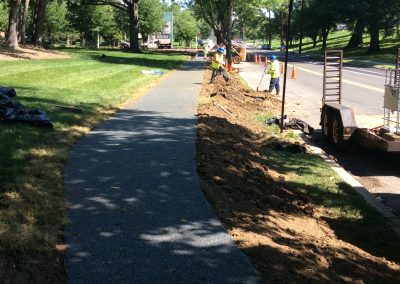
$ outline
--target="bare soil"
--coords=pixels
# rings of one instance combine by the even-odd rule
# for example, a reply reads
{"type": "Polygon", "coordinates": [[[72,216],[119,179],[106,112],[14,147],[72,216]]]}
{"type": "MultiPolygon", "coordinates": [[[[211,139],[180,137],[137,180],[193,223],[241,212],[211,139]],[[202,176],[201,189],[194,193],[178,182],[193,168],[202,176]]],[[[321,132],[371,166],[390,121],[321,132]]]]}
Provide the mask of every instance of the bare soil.
{"type": "Polygon", "coordinates": [[[8,61],[25,59],[29,60],[36,59],[55,59],[70,58],[68,54],[62,52],[51,50],[44,49],[32,46],[20,46],[17,50],[13,50],[9,49],[4,46],[0,45],[0,61],[8,61]]]}
{"type": "Polygon", "coordinates": [[[279,113],[279,102],[273,98],[263,99],[265,94],[247,90],[235,74],[227,86],[220,76],[215,85],[208,84],[212,72],[206,70],[198,107],[198,168],[202,188],[217,214],[226,228],[240,247],[248,256],[259,272],[264,283],[397,283],[400,278],[399,258],[395,259],[376,255],[373,250],[363,249],[343,236],[344,232],[338,232],[321,217],[323,209],[314,204],[309,197],[285,184],[285,175],[266,167],[268,159],[263,153],[262,148],[271,137],[265,133],[265,127],[254,120],[255,115],[267,112],[279,113]]]}

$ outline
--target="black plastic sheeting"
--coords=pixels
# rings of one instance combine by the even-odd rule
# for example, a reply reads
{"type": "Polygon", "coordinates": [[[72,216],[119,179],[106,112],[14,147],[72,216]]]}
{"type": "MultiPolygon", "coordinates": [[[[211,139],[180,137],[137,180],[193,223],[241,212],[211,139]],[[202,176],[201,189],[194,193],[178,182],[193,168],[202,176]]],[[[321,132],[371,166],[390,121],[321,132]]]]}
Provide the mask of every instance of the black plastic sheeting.
{"type": "MultiPolygon", "coordinates": [[[[284,115],[284,123],[283,123],[285,128],[288,128],[300,130],[305,134],[308,135],[312,135],[314,132],[314,128],[312,127],[307,123],[306,122],[296,118],[292,118],[289,122],[286,115],[284,115]]],[[[281,117],[279,115],[278,117],[274,117],[264,122],[269,125],[275,124],[280,125],[281,121],[281,117]]]]}
{"type": "Polygon", "coordinates": [[[51,121],[47,116],[45,112],[37,109],[27,109],[21,104],[17,102],[12,98],[16,96],[16,92],[14,88],[4,87],[0,86],[0,119],[6,122],[23,122],[30,123],[31,125],[48,127],[52,127],[53,125],[51,121]]]}

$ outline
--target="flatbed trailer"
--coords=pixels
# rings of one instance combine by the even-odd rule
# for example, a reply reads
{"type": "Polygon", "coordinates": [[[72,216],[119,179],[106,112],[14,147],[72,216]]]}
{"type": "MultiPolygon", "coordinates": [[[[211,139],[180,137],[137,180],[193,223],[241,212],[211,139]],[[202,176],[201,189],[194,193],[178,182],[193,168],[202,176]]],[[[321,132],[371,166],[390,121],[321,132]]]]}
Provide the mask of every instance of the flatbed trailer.
{"type": "Polygon", "coordinates": [[[360,144],[368,148],[374,149],[387,152],[400,152],[400,50],[399,48],[396,63],[396,69],[387,70],[386,75],[383,105],[383,124],[372,128],[364,128],[358,127],[353,110],[349,107],[342,105],[342,80],[343,50],[329,50],[325,51],[323,88],[323,93],[320,123],[324,140],[332,144],[337,148],[342,149],[351,148],[354,143],[360,144]]]}

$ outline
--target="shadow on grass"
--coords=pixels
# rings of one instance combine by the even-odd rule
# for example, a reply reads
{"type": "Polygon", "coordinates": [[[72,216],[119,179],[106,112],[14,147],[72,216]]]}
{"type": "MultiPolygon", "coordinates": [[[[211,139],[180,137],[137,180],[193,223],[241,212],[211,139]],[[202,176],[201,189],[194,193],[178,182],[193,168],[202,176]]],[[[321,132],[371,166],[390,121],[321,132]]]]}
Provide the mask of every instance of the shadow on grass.
{"type": "Polygon", "coordinates": [[[359,250],[363,250],[375,256],[399,262],[400,239],[387,225],[385,220],[372,208],[347,184],[330,179],[330,175],[334,175],[321,158],[306,154],[292,154],[254,145],[254,134],[247,129],[218,117],[199,116],[198,166],[202,186],[209,200],[226,227],[234,231],[238,228],[249,233],[249,238],[253,234],[260,234],[274,242],[261,243],[262,237],[253,238],[256,244],[259,239],[258,246],[250,241],[244,241],[244,250],[256,264],[266,283],[273,283],[278,281],[286,283],[339,283],[345,279],[360,280],[366,283],[389,283],[400,276],[399,271],[387,267],[384,261],[378,262],[365,255],[359,250]],[[287,220],[298,220],[307,217],[312,217],[312,208],[324,207],[336,213],[319,219],[325,221],[336,236],[344,242],[331,245],[329,240],[323,240],[318,230],[307,234],[315,234],[315,238],[306,238],[300,234],[294,234],[280,218],[287,220]],[[307,180],[300,178],[285,180],[283,175],[288,176],[296,174],[301,177],[310,176],[307,180]],[[318,177],[322,177],[322,181],[315,181],[318,177]]]}
{"type": "Polygon", "coordinates": [[[181,64],[185,62],[182,60],[172,60],[142,57],[138,58],[130,58],[111,55],[106,55],[106,57],[101,57],[101,55],[92,55],[91,58],[98,61],[105,63],[114,64],[120,64],[133,65],[140,66],[148,68],[163,69],[168,69],[166,70],[178,68],[180,70],[199,70],[204,69],[204,64],[200,62],[195,62],[197,63],[191,65],[190,67],[186,65],[181,64]]]}

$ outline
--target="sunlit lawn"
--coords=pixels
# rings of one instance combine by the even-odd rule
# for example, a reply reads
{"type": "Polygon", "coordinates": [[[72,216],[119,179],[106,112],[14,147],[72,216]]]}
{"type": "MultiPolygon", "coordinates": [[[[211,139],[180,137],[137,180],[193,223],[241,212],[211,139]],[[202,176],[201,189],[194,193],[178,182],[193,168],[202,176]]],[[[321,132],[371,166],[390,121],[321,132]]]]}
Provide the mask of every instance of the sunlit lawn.
{"type": "Polygon", "coordinates": [[[170,70],[181,64],[187,57],[178,55],[136,54],[117,52],[100,52],[84,50],[69,50],[72,59],[0,62],[0,86],[14,86],[18,94],[15,99],[28,107],[41,109],[47,112],[54,125],[54,129],[36,127],[26,124],[7,124],[0,121],[0,279],[15,279],[14,283],[22,283],[26,281],[40,283],[45,278],[47,283],[59,282],[62,274],[62,257],[58,258],[57,254],[62,253],[63,229],[66,222],[64,212],[66,205],[64,197],[62,174],[70,150],[75,141],[100,121],[108,116],[125,102],[130,101],[144,93],[160,76],[141,74],[142,69],[155,69],[170,70]],[[83,112],[74,112],[67,108],[58,108],[54,105],[72,106],[77,107],[83,112]],[[36,279],[38,270],[43,278],[36,279]]]}
{"type": "MultiPolygon", "coordinates": [[[[367,54],[370,40],[369,35],[365,34],[363,38],[364,43],[362,47],[359,47],[347,49],[345,48],[349,41],[351,36],[350,31],[336,31],[329,34],[327,44],[328,49],[343,49],[345,62],[354,63],[358,65],[371,66],[381,68],[394,68],[398,48],[400,48],[400,39],[395,36],[387,37],[385,38],[381,37],[380,45],[381,51],[377,53],[367,54]]],[[[304,54],[312,54],[323,55],[322,45],[322,41],[318,41],[316,47],[313,47],[312,40],[309,38],[303,38],[303,47],[302,49],[304,54]]],[[[299,39],[295,39],[293,47],[288,50],[291,52],[298,52],[299,39]]],[[[272,43],[272,47],[275,49],[279,49],[280,41],[275,39],[272,43]]]]}

